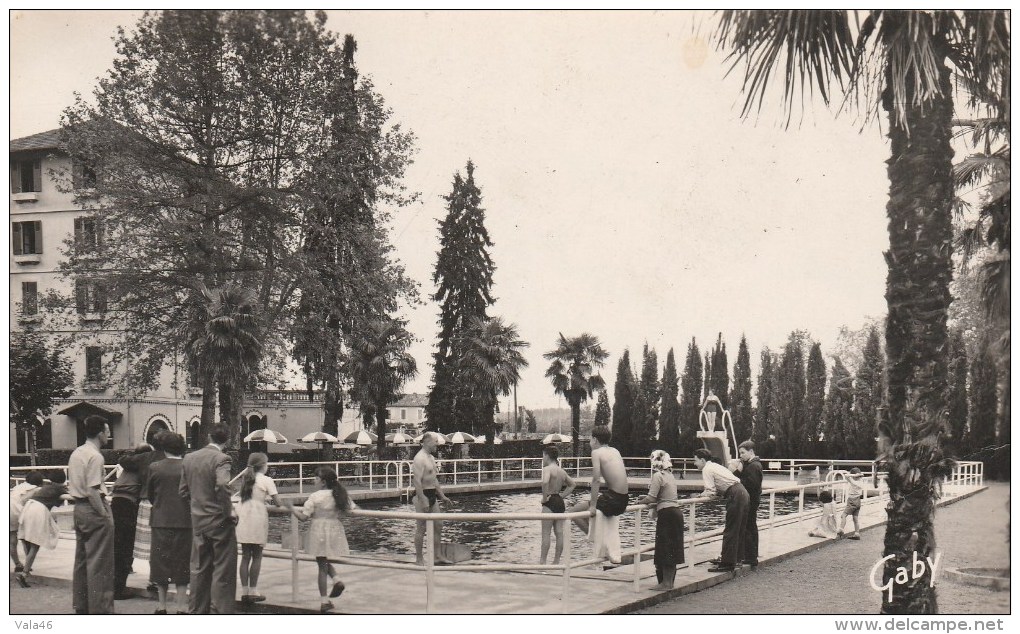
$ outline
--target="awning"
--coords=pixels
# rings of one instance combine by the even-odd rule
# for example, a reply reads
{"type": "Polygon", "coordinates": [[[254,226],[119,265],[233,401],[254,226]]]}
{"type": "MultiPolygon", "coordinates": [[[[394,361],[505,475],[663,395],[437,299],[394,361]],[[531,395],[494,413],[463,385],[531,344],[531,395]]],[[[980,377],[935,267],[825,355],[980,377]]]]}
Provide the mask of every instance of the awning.
{"type": "Polygon", "coordinates": [[[122,413],[112,410],[107,409],[97,404],[86,401],[81,401],[57,412],[58,414],[70,416],[79,420],[83,420],[89,416],[95,414],[105,417],[110,424],[119,421],[122,417],[122,413]]]}

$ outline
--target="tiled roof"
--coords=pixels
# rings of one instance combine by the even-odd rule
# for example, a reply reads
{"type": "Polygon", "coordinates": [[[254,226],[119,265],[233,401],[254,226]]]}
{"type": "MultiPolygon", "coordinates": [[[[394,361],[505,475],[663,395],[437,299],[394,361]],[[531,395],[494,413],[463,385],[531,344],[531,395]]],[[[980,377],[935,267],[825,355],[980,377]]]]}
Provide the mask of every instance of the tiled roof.
{"type": "Polygon", "coordinates": [[[59,128],[12,140],[10,143],[10,152],[56,149],[60,147],[60,130],[59,128]]]}
{"type": "Polygon", "coordinates": [[[428,396],[423,394],[412,394],[404,394],[399,400],[394,403],[389,404],[389,407],[425,407],[428,402],[428,396]]]}

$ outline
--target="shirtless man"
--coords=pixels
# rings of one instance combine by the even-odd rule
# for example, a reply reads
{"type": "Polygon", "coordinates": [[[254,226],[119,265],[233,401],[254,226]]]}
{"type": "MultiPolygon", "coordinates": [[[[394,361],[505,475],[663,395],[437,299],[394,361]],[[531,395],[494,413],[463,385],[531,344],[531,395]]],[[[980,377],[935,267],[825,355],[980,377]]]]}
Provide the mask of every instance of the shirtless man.
{"type": "MultiPolygon", "coordinates": [[[[439,500],[449,503],[449,499],[442,491],[438,482],[436,465],[434,455],[438,446],[438,441],[434,432],[426,432],[422,441],[422,447],[416,455],[413,462],[413,480],[415,488],[414,508],[417,513],[439,512],[439,500]]],[[[424,566],[423,543],[426,532],[426,521],[420,520],[416,522],[415,543],[416,563],[424,566]]],[[[451,563],[440,555],[440,549],[442,522],[436,520],[435,525],[433,549],[436,563],[451,563]]]]}
{"type": "MultiPolygon", "coordinates": [[[[542,503],[542,513],[565,513],[565,507],[563,498],[569,495],[575,488],[575,482],[560,466],[558,462],[558,449],[553,445],[548,445],[543,450],[542,503]]],[[[563,535],[564,521],[542,520],[541,525],[541,564],[546,564],[551,540],[551,532],[555,531],[556,541],[556,549],[553,564],[559,564],[563,549],[563,535]]]]}
{"type": "MultiPolygon", "coordinates": [[[[617,517],[624,512],[628,504],[628,483],[624,463],[618,450],[610,446],[611,432],[608,426],[597,426],[593,430],[590,442],[592,467],[592,478],[590,500],[571,507],[570,512],[588,510],[590,517],[596,518],[596,532],[591,536],[596,546],[596,557],[603,550],[607,550],[611,562],[620,563],[620,549],[617,517]],[[600,480],[604,480],[607,490],[599,496],[600,480]],[[599,522],[605,524],[600,531],[599,522]],[[596,517],[596,512],[602,513],[601,517],[596,517]]],[[[584,532],[589,533],[589,521],[582,518],[573,520],[584,532]]]]}

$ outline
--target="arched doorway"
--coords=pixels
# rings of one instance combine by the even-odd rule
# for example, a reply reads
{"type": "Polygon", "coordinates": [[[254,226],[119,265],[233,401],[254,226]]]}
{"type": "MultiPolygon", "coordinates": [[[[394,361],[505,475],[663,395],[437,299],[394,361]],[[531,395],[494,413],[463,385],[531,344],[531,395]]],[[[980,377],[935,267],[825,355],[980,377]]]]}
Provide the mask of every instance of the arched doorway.
{"type": "Polygon", "coordinates": [[[187,445],[190,450],[200,449],[201,431],[200,420],[194,420],[187,425],[187,445]]]}
{"type": "Polygon", "coordinates": [[[163,431],[170,431],[170,427],[166,420],[159,418],[154,418],[149,424],[144,435],[144,441],[150,445],[154,446],[153,441],[157,434],[163,431]]]}
{"type": "MultiPolygon", "coordinates": [[[[257,413],[252,413],[242,419],[242,428],[244,431],[242,438],[255,431],[262,429],[266,429],[268,420],[267,416],[261,415],[257,413]]],[[[246,444],[252,452],[259,452],[266,453],[268,448],[268,443],[264,442],[251,442],[246,444]]]]}

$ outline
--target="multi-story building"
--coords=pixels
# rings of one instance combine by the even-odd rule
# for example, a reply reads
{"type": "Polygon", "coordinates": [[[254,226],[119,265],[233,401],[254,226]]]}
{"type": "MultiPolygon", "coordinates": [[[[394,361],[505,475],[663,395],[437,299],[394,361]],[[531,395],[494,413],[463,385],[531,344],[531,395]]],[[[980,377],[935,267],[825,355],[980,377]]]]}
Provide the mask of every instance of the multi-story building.
{"type": "MultiPolygon", "coordinates": [[[[58,404],[37,435],[38,448],[72,448],[84,442],[83,420],[92,413],[102,414],[111,422],[110,448],[127,448],[150,439],[157,431],[172,430],[185,436],[192,447],[196,444],[202,392],[188,372],[183,359],[177,358],[163,369],[157,389],[143,394],[120,395],[115,389],[119,377],[131,370],[126,361],[116,366],[104,348],[119,333],[102,329],[100,316],[107,308],[102,286],[85,279],[71,279],[61,274],[60,263],[67,248],[100,249],[117,247],[104,242],[101,222],[95,211],[84,210],[74,204],[74,193],[87,193],[96,181],[93,172],[75,163],[61,150],[58,129],[10,141],[11,190],[10,213],[12,239],[9,264],[11,330],[34,327],[54,342],[64,341],[72,331],[80,335],[62,351],[73,363],[76,394],[58,404]],[[48,320],[40,300],[51,289],[74,299],[70,319],[48,320]],[[61,191],[64,181],[75,191],[61,191]]],[[[325,416],[320,395],[294,390],[261,391],[245,400],[242,408],[241,435],[265,427],[278,431],[293,441],[310,432],[320,430],[325,416]]],[[[420,395],[411,395],[390,407],[395,420],[407,421],[407,428],[421,427],[425,399],[420,395]]],[[[357,409],[346,408],[340,426],[341,438],[363,427],[357,409]]],[[[25,453],[28,441],[10,425],[12,452],[25,453]]],[[[287,452],[301,445],[269,445],[270,452],[287,452]]]]}
{"type": "Polygon", "coordinates": [[[412,393],[405,395],[387,407],[386,423],[388,429],[402,427],[409,432],[416,434],[424,430],[426,420],[425,415],[425,408],[428,402],[428,395],[412,393]]]}

